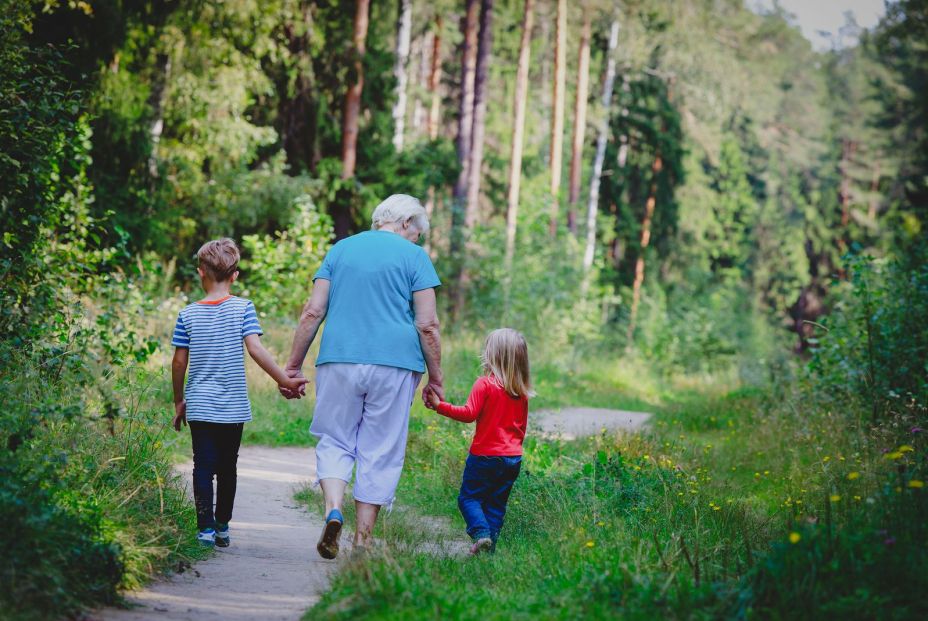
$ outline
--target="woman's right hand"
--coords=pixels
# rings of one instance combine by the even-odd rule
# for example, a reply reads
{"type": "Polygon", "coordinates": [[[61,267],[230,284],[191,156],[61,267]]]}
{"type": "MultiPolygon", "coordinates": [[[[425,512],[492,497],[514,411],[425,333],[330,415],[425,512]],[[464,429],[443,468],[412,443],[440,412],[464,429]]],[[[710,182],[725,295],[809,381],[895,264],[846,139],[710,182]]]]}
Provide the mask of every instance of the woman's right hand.
{"type": "Polygon", "coordinates": [[[308,382],[303,374],[301,369],[284,369],[284,373],[291,379],[296,380],[295,384],[300,386],[297,388],[293,388],[282,385],[278,385],[278,389],[281,395],[287,399],[298,399],[305,395],[305,386],[308,382]]]}

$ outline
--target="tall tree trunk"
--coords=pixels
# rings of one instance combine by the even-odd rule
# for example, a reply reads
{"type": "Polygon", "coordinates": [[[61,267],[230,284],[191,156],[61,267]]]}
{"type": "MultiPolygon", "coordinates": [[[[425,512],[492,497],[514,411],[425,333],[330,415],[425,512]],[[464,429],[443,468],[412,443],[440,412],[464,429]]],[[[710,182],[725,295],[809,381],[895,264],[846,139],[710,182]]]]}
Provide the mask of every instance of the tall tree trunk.
{"type": "Polygon", "coordinates": [[[465,227],[469,232],[476,223],[479,211],[478,205],[481,179],[485,132],[485,125],[487,102],[487,77],[492,45],[492,22],[493,0],[482,0],[481,5],[480,30],[474,89],[474,106],[472,139],[467,198],[465,213],[465,227]]]}
{"type": "Polygon", "coordinates": [[[577,229],[576,205],[580,198],[580,190],[582,175],[582,160],[585,135],[589,80],[591,17],[588,4],[584,3],[583,12],[583,25],[581,34],[579,56],[574,119],[574,125],[569,185],[568,229],[576,235],[577,229]]]}
{"type": "Polygon", "coordinates": [[[435,140],[438,136],[440,120],[440,107],[441,99],[439,91],[441,70],[441,37],[443,22],[441,15],[435,16],[435,22],[432,45],[431,68],[428,85],[431,96],[431,102],[428,119],[428,135],[431,140],[435,140]]]}
{"type": "MultiPolygon", "coordinates": [[[[849,171],[850,165],[856,149],[856,143],[845,138],[842,142],[842,155],[839,167],[841,178],[839,189],[839,200],[841,208],[841,217],[840,222],[841,228],[836,241],[837,248],[842,256],[848,251],[848,230],[850,218],[851,188],[851,180],[849,171]]],[[[840,279],[847,279],[847,274],[842,265],[838,265],[837,272],[840,279]]]]}
{"type": "Polygon", "coordinates": [[[410,51],[412,24],[412,0],[399,0],[399,11],[396,30],[396,45],[394,71],[394,76],[396,80],[396,98],[392,112],[394,123],[394,130],[393,143],[397,152],[402,151],[404,142],[408,74],[407,67],[410,51]]]}
{"type": "MultiPolygon", "coordinates": [[[[157,56],[153,83],[148,101],[153,114],[149,130],[151,149],[148,160],[149,175],[152,180],[158,178],[158,148],[164,125],[164,106],[171,67],[170,54],[160,52],[157,56]]],[[[113,64],[118,69],[118,59],[113,64]]]]}
{"type": "Polygon", "coordinates": [[[609,120],[616,69],[615,52],[618,43],[619,27],[619,20],[613,20],[611,27],[607,55],[607,65],[601,98],[602,116],[598,129],[596,151],[587,206],[586,231],[586,242],[583,263],[583,278],[581,282],[581,291],[584,295],[588,289],[590,273],[594,258],[596,237],[596,219],[598,208],[600,187],[609,130],[609,120]]]}
{"type": "Polygon", "coordinates": [[[506,227],[506,241],[504,265],[505,279],[505,296],[507,310],[509,297],[512,267],[514,254],[519,202],[525,119],[531,46],[531,35],[533,23],[534,0],[525,0],[520,49],[518,60],[514,102],[514,114],[509,176],[506,227]]]}
{"type": "Polygon", "coordinates": [[[355,82],[350,85],[346,94],[343,122],[342,143],[342,179],[352,178],[355,173],[357,150],[357,143],[361,98],[364,80],[363,71],[363,59],[366,49],[366,40],[369,18],[369,0],[356,0],[356,11],[354,22],[353,47],[355,82]]]}
{"type": "Polygon", "coordinates": [[[658,177],[662,169],[662,157],[658,152],[652,166],[652,177],[645,209],[645,214],[642,222],[640,240],[640,248],[636,263],[629,323],[627,331],[627,347],[630,347],[632,343],[640,300],[641,287],[644,279],[645,263],[645,254],[650,242],[651,232],[651,225],[655,209],[658,177]]]}
{"type": "MultiPolygon", "coordinates": [[[[623,103],[622,107],[619,114],[622,121],[622,130],[619,136],[619,146],[617,156],[617,164],[619,169],[624,169],[626,165],[629,147],[629,140],[626,120],[629,114],[627,103],[623,103]]],[[[630,87],[627,75],[623,74],[621,85],[621,90],[626,102],[630,87]]]]}
{"type": "MultiPolygon", "coordinates": [[[[353,47],[355,82],[349,86],[346,94],[342,130],[342,179],[354,178],[357,158],[357,142],[359,127],[359,119],[363,86],[363,59],[366,49],[366,40],[369,18],[369,0],[356,0],[356,11],[354,19],[353,47]]],[[[345,238],[351,231],[351,213],[348,204],[333,204],[333,220],[336,239],[345,238]]]]}
{"type": "Polygon", "coordinates": [[[303,0],[290,19],[281,24],[280,33],[291,58],[284,62],[266,55],[261,60],[262,68],[266,74],[272,76],[277,96],[277,128],[285,154],[289,174],[297,175],[305,171],[314,171],[320,157],[318,135],[318,105],[315,98],[315,77],[313,72],[311,54],[311,34],[313,29],[310,0],[303,0]],[[293,66],[302,68],[295,76],[291,75],[293,66]]]}
{"type": "MultiPolygon", "coordinates": [[[[469,163],[467,169],[468,173],[463,231],[464,249],[466,254],[469,239],[477,220],[485,128],[487,75],[492,43],[492,22],[493,0],[481,0],[480,27],[474,86],[474,108],[472,117],[471,144],[469,163]]],[[[462,261],[454,296],[453,317],[459,317],[463,311],[466,293],[470,282],[470,274],[465,261],[462,261]]]]}
{"type": "Polygon", "coordinates": [[[454,189],[454,200],[458,205],[454,212],[459,212],[467,197],[467,184],[469,180],[469,169],[472,140],[474,102],[474,85],[475,81],[480,0],[466,0],[466,15],[462,23],[463,38],[461,91],[456,148],[460,169],[460,173],[454,189]]]}
{"type": "Polygon", "coordinates": [[[460,107],[458,123],[457,149],[460,171],[454,190],[452,205],[451,256],[458,264],[456,283],[453,295],[452,317],[456,319],[463,308],[466,285],[468,280],[463,250],[466,234],[464,214],[468,193],[469,174],[471,159],[476,67],[480,10],[479,0],[466,0],[466,13],[462,23],[463,38],[460,107]]]}
{"type": "Polygon", "coordinates": [[[878,161],[874,168],[872,175],[870,187],[870,196],[868,202],[868,219],[874,224],[876,223],[878,204],[877,190],[879,189],[880,171],[880,166],[878,161]]]}
{"type": "Polygon", "coordinates": [[[559,196],[561,177],[563,142],[566,73],[566,37],[567,25],[566,21],[567,5],[566,0],[558,0],[557,10],[555,46],[555,73],[553,85],[553,109],[551,130],[550,161],[551,182],[550,187],[551,197],[550,232],[552,236],[556,233],[559,208],[559,196]]]}

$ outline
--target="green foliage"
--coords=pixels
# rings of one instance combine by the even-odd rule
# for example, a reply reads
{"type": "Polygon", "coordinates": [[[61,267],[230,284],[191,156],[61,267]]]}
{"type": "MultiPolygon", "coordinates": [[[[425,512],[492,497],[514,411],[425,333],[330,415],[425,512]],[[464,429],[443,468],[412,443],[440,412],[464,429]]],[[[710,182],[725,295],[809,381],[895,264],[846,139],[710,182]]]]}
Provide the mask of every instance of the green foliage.
{"type": "Polygon", "coordinates": [[[71,199],[81,181],[74,182],[75,168],[83,169],[87,161],[82,159],[87,139],[86,133],[78,131],[80,96],[62,75],[65,61],[55,49],[31,49],[25,39],[30,22],[27,10],[13,2],[4,2],[0,9],[0,151],[0,279],[0,337],[7,338],[15,331],[26,340],[32,335],[34,323],[48,320],[42,316],[54,306],[55,284],[47,277],[49,254],[55,253],[49,239],[82,216],[68,213],[71,199]]]}
{"type": "Polygon", "coordinates": [[[2,346],[3,367],[0,371],[0,396],[7,405],[0,423],[0,512],[5,525],[0,542],[0,616],[6,619],[48,619],[76,613],[83,608],[115,603],[119,589],[139,586],[154,568],[201,555],[192,539],[184,535],[185,525],[193,523],[193,510],[172,470],[171,458],[164,441],[168,420],[163,410],[140,408],[140,397],[154,380],[150,373],[131,366],[96,377],[78,356],[64,351],[56,357],[32,358],[2,346]],[[92,391],[74,389],[81,384],[94,387],[92,391]]]}
{"type": "Polygon", "coordinates": [[[820,521],[790,526],[790,534],[773,544],[771,551],[746,579],[752,612],[763,618],[777,618],[786,610],[801,610],[801,618],[839,617],[843,619],[914,619],[928,615],[928,605],[921,595],[928,586],[925,576],[928,560],[925,526],[928,515],[928,497],[922,487],[910,487],[910,482],[923,483],[926,470],[923,453],[913,461],[916,468],[902,466],[899,472],[889,474],[862,509],[852,500],[836,495],[826,496],[821,500],[820,521]],[[836,528],[835,521],[844,521],[840,528],[836,528]]]}
{"type": "Polygon", "coordinates": [[[824,320],[810,366],[815,378],[828,390],[848,399],[870,403],[873,418],[892,412],[923,411],[928,407],[928,332],[923,318],[928,311],[928,270],[923,259],[926,251],[922,248],[908,265],[895,261],[875,261],[868,256],[850,257],[847,266],[852,279],[836,294],[834,311],[824,320]]]}
{"type": "Polygon", "coordinates": [[[243,295],[250,298],[263,313],[272,313],[276,315],[291,315],[305,304],[313,275],[321,264],[333,235],[331,221],[328,216],[317,211],[310,197],[304,195],[294,200],[293,205],[295,216],[289,229],[278,232],[273,236],[246,235],[242,239],[242,246],[247,259],[242,262],[242,269],[245,273],[243,295]]]}

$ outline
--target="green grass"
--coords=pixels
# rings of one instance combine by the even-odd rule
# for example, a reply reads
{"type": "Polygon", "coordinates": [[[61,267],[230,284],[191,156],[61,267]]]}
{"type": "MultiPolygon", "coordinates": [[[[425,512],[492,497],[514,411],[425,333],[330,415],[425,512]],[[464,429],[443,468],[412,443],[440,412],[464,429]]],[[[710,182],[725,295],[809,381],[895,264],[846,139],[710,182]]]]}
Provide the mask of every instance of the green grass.
{"type": "MultiPolygon", "coordinates": [[[[915,596],[926,581],[913,573],[928,567],[924,531],[912,525],[926,522],[925,494],[905,486],[886,486],[894,465],[905,468],[907,481],[925,466],[922,446],[890,465],[879,449],[901,443],[900,421],[855,433],[855,415],[836,412],[810,394],[734,387],[729,382],[657,382],[625,363],[592,362],[572,372],[536,365],[537,402],[549,408],[568,404],[651,410],[657,413],[652,430],[643,436],[602,435],[570,442],[528,439],[522,475],[515,487],[497,555],[478,559],[449,558],[422,551],[423,529],[416,516],[446,517],[462,539],[466,538],[455,500],[472,429],[414,406],[406,465],[397,501],[410,509],[377,527],[386,549],[365,564],[348,564],[306,618],[461,619],[685,618],[798,617],[840,613],[847,618],[913,618],[926,606],[915,596]],[[890,550],[876,534],[886,531],[907,544],[904,550],[890,550]],[[803,612],[792,608],[794,602],[804,602],[803,612]],[[790,533],[799,534],[799,542],[790,544],[790,533]],[[900,574],[900,562],[912,569],[900,574]]],[[[472,380],[453,374],[449,394],[460,400],[472,380]]],[[[468,358],[452,346],[449,367],[459,369],[468,358]]]]}
{"type": "Polygon", "coordinates": [[[60,375],[49,375],[46,369],[21,358],[15,374],[2,375],[0,391],[7,409],[0,421],[0,516],[4,531],[0,568],[0,617],[7,619],[50,619],[76,613],[84,607],[118,603],[120,590],[143,584],[153,572],[205,556],[194,540],[194,510],[171,466],[173,432],[169,432],[162,409],[149,407],[149,390],[161,380],[138,366],[94,378],[65,371],[60,375]]]}

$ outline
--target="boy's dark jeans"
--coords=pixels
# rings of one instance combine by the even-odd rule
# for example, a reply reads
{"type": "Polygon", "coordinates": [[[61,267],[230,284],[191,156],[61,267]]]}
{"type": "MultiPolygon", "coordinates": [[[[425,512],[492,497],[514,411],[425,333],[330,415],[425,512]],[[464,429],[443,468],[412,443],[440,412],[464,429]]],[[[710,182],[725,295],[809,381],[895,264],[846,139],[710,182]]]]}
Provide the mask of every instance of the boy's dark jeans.
{"type": "Polygon", "coordinates": [[[521,456],[482,456],[468,455],[465,466],[458,501],[458,505],[467,525],[467,532],[474,539],[489,537],[495,543],[502,527],[510,493],[521,468],[521,456]]]}
{"type": "Polygon", "coordinates": [[[237,467],[237,459],[243,431],[243,423],[213,423],[197,421],[187,421],[191,431],[194,461],[193,476],[193,487],[197,518],[198,529],[214,528],[217,523],[227,523],[231,519],[236,489],[237,467]],[[217,477],[215,515],[213,509],[213,476],[217,477]]]}

